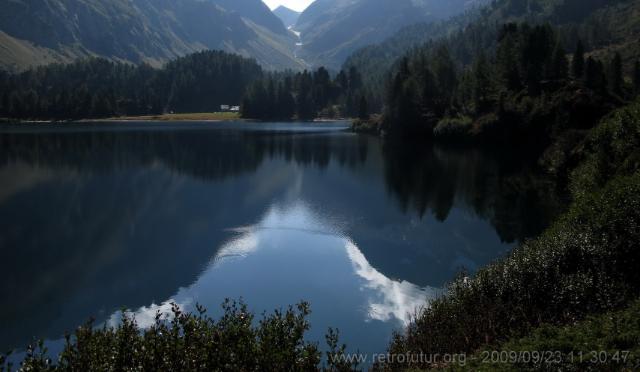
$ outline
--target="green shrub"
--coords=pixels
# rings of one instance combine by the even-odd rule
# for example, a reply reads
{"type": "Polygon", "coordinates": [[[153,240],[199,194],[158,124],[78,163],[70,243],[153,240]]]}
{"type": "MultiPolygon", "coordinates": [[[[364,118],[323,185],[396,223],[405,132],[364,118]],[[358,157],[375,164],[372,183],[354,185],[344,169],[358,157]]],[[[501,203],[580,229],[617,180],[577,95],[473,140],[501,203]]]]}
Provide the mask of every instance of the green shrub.
{"type": "Polygon", "coordinates": [[[356,133],[369,134],[377,134],[381,132],[382,126],[382,121],[383,119],[381,115],[372,115],[367,119],[354,119],[351,126],[351,130],[356,133]]]}
{"type": "Polygon", "coordinates": [[[455,117],[447,117],[440,120],[437,124],[434,129],[434,137],[442,139],[460,139],[468,136],[471,130],[472,118],[465,116],[459,116],[455,117]]]}
{"type": "Polygon", "coordinates": [[[615,111],[604,120],[602,124],[593,130],[589,136],[586,143],[581,164],[572,174],[570,187],[573,195],[578,198],[591,191],[601,186],[610,179],[619,175],[628,175],[640,168],[640,101],[615,111]]]}
{"type": "MultiPolygon", "coordinates": [[[[310,312],[308,303],[301,303],[284,311],[276,311],[270,315],[265,315],[256,325],[254,317],[243,303],[227,301],[223,304],[224,315],[217,321],[205,315],[205,310],[197,305],[198,314],[183,313],[177,305],[173,305],[172,316],[168,320],[158,312],[154,326],[142,331],[136,323],[135,319],[125,313],[122,322],[115,327],[95,328],[91,322],[77,329],[74,336],[66,336],[66,344],[56,363],[48,359],[43,343],[27,348],[27,354],[20,367],[25,371],[242,371],[349,371],[357,368],[340,361],[347,359],[338,357],[345,353],[345,346],[338,346],[338,333],[330,329],[327,339],[329,346],[326,366],[321,366],[321,353],[317,345],[304,340],[305,332],[310,328],[306,318],[310,312]]],[[[0,360],[0,372],[9,367],[3,356],[0,360]]]]}
{"type": "Polygon", "coordinates": [[[590,317],[586,320],[573,325],[561,326],[543,325],[527,337],[502,344],[498,350],[486,349],[469,359],[474,361],[463,369],[476,371],[515,370],[527,370],[536,371],[548,369],[568,371],[607,370],[632,370],[640,364],[640,301],[636,301],[627,309],[590,317]],[[553,354],[542,355],[545,350],[553,354]]]}

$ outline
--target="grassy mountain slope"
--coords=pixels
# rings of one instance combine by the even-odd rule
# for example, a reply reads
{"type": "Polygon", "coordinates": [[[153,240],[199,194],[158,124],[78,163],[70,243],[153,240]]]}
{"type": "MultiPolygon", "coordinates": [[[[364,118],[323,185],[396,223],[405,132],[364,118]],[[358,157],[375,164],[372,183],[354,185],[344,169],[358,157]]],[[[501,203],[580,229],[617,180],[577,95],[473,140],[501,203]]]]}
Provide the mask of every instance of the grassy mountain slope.
{"type": "Polygon", "coordinates": [[[254,57],[266,68],[300,68],[299,64],[293,56],[294,39],[288,34],[279,20],[267,9],[258,8],[252,13],[247,10],[252,4],[231,11],[210,0],[115,0],[106,2],[95,0],[32,0],[8,0],[0,4],[0,30],[9,36],[0,38],[0,46],[2,67],[17,70],[54,61],[65,61],[88,56],[100,56],[112,59],[137,63],[145,62],[157,66],[168,60],[193,52],[205,49],[218,49],[237,53],[247,57],[254,57]]]}

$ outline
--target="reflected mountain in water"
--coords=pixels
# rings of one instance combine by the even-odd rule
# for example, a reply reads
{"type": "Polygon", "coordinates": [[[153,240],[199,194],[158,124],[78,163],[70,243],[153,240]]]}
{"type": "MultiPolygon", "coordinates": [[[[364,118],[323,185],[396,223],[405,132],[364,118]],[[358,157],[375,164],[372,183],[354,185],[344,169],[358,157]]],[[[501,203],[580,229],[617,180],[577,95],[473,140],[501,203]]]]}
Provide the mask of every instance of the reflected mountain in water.
{"type": "Polygon", "coordinates": [[[532,172],[503,163],[501,158],[480,150],[383,146],[380,139],[343,132],[345,124],[220,124],[135,124],[47,126],[42,129],[5,128],[0,135],[0,260],[6,263],[5,279],[0,285],[0,318],[5,320],[0,333],[0,349],[24,346],[33,336],[55,339],[92,315],[102,322],[122,307],[152,311],[171,298],[188,307],[197,301],[215,309],[224,297],[243,298],[256,310],[269,310],[304,299],[311,301],[319,341],[329,324],[354,335],[351,344],[362,350],[380,351],[370,338],[385,343],[384,335],[406,320],[406,313],[429,298],[463,267],[472,270],[510,251],[513,241],[522,240],[548,223],[559,202],[532,172]]]}

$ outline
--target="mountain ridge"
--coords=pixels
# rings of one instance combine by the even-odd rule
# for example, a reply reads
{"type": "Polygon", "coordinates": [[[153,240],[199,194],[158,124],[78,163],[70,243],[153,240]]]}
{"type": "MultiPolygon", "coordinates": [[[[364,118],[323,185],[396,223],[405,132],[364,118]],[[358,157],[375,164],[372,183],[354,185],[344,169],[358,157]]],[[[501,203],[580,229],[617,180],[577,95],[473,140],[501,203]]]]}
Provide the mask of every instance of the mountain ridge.
{"type": "Polygon", "coordinates": [[[308,7],[301,15],[295,27],[301,34],[303,46],[299,54],[304,59],[316,66],[324,65],[332,69],[339,69],[347,58],[357,49],[382,41],[404,27],[418,22],[430,22],[451,17],[462,12],[470,6],[486,0],[398,0],[394,1],[384,0],[317,0],[308,7]]]}
{"type": "Polygon", "coordinates": [[[16,71],[53,62],[69,62],[76,59],[96,56],[138,64],[145,63],[158,67],[168,61],[184,55],[206,49],[221,50],[256,59],[266,69],[279,69],[286,68],[299,69],[304,66],[294,57],[295,37],[289,33],[277,17],[259,0],[249,0],[238,2],[227,0],[116,0],[105,2],[97,0],[10,0],[0,4],[0,64],[5,69],[16,71]],[[226,9],[221,5],[227,5],[233,9],[226,9]]]}
{"type": "Polygon", "coordinates": [[[283,5],[281,5],[272,11],[283,23],[285,27],[290,28],[296,25],[301,13],[291,9],[283,5]]]}

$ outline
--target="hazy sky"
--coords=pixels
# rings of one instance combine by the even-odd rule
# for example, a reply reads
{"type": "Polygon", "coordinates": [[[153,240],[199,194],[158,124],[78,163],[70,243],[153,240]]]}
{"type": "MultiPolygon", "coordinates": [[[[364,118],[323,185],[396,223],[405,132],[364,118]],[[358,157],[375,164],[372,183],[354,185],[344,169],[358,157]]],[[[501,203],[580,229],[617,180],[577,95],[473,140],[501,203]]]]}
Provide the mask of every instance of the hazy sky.
{"type": "Polygon", "coordinates": [[[274,9],[280,5],[283,5],[289,8],[297,11],[301,11],[305,9],[305,8],[315,0],[262,0],[272,9],[274,9]]]}

